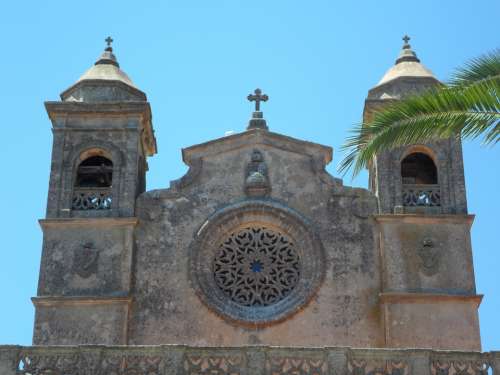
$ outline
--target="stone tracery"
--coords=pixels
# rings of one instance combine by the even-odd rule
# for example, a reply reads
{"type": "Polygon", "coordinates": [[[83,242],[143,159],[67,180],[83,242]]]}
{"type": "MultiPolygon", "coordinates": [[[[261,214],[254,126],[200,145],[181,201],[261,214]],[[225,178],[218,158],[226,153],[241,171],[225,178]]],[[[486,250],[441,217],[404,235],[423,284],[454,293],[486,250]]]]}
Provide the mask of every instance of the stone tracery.
{"type": "Polygon", "coordinates": [[[244,306],[269,306],[285,298],[297,285],[300,275],[300,259],[293,242],[288,236],[264,227],[249,227],[233,233],[221,244],[214,258],[213,265],[215,282],[225,295],[237,303],[244,306]]]}

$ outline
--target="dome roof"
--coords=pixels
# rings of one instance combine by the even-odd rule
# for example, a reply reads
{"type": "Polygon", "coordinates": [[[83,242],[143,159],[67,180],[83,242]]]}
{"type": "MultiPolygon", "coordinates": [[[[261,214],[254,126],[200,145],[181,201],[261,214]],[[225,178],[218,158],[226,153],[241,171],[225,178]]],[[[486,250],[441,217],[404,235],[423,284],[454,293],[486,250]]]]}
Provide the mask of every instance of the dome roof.
{"type": "Polygon", "coordinates": [[[137,88],[132,81],[125,72],[120,69],[116,58],[112,51],[112,47],[107,47],[101,56],[90,69],[89,69],[79,78],[77,82],[85,80],[103,80],[120,81],[126,84],[135,88],[137,88]]]}
{"type": "Polygon", "coordinates": [[[406,36],[403,39],[405,42],[398,58],[395,63],[385,74],[375,87],[383,85],[397,78],[403,77],[424,78],[431,78],[437,80],[433,73],[421,63],[416,54],[411,48],[408,42],[410,38],[406,36]]]}
{"type": "Polygon", "coordinates": [[[102,54],[92,67],[85,72],[70,88],[61,93],[61,97],[63,101],[89,102],[132,101],[142,101],[146,100],[145,94],[139,90],[125,72],[121,70],[118,62],[111,46],[112,39],[109,36],[106,40],[108,45],[102,54]]]}

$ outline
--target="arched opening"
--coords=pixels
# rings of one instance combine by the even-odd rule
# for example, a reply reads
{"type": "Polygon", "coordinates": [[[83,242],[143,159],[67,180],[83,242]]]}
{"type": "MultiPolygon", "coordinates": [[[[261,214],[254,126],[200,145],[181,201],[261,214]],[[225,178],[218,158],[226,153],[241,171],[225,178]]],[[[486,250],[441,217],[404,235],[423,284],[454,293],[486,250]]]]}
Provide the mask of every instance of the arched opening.
{"type": "Polygon", "coordinates": [[[94,155],[86,158],[78,165],[74,182],[74,190],[72,206],[73,210],[93,210],[110,209],[112,200],[111,193],[113,170],[113,164],[111,160],[101,155],[94,155]]]}
{"type": "Polygon", "coordinates": [[[77,174],[75,182],[75,187],[111,187],[112,183],[112,179],[113,165],[112,161],[102,156],[91,156],[80,163],[77,170],[77,174]]]}
{"type": "Polygon", "coordinates": [[[401,175],[403,184],[438,184],[437,175],[437,169],[432,159],[427,155],[420,152],[416,152],[405,157],[401,163],[401,175]]]}
{"type": "Polygon", "coordinates": [[[427,154],[420,152],[413,152],[406,156],[401,163],[401,173],[403,188],[403,206],[440,206],[440,188],[438,184],[438,171],[433,159],[427,154]]]}

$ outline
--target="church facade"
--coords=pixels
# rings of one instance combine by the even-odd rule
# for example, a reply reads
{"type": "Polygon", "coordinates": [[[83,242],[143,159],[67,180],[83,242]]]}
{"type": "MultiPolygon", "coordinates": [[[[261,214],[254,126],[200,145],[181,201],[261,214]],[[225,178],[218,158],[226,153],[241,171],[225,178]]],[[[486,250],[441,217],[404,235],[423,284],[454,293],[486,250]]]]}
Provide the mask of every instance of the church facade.
{"type": "MultiPolygon", "coordinates": [[[[33,344],[45,348],[60,344],[93,354],[98,345],[157,353],[152,357],[179,363],[164,372],[140,359],[136,367],[123,360],[114,374],[237,374],[242,373],[313,374],[348,372],[355,374],[485,374],[492,362],[481,354],[478,311],[482,296],[476,293],[470,235],[473,217],[467,210],[461,143],[457,138],[397,149],[377,155],[369,167],[369,189],[349,187],[324,169],[333,160],[331,147],[275,133],[269,127],[259,106],[269,98],[258,89],[247,97],[256,107],[245,131],[182,149],[182,160],[190,167],[187,173],[164,189],[146,191],[147,158],[157,152],[150,105],[146,97],[120,68],[109,43],[101,57],[77,82],[61,94],[61,101],[45,103],[53,128],[52,160],[46,218],[39,220],[43,231],[43,250],[37,297],[32,298],[36,311],[33,344]],[[469,351],[473,354],[456,362],[436,363],[417,348],[469,351]],[[270,359],[259,350],[280,346],[281,354],[270,359]],[[298,349],[306,357],[284,355],[298,349]],[[378,367],[366,358],[384,362],[378,367]],[[346,348],[369,348],[357,352],[346,348]],[[383,356],[390,352],[391,362],[383,356]]],[[[368,92],[363,115],[366,120],[382,107],[405,96],[441,84],[419,60],[406,40],[399,57],[379,83],[368,92]]],[[[29,374],[36,360],[20,351],[20,373],[29,374]]]]}

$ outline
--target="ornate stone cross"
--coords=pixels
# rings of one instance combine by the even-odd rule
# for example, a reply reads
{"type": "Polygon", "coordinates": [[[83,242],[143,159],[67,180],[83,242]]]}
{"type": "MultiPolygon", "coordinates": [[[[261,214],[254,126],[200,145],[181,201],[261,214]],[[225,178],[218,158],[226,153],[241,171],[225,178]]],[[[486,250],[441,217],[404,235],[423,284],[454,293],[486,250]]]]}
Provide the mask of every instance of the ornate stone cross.
{"type": "Polygon", "coordinates": [[[110,48],[111,48],[111,43],[112,45],[113,40],[109,35],[105,40],[106,44],[107,42],[107,47],[110,48]]]}
{"type": "Polygon", "coordinates": [[[269,99],[268,95],[264,94],[262,94],[262,91],[258,88],[254,90],[254,94],[249,94],[247,97],[247,98],[250,102],[255,101],[255,111],[258,112],[260,111],[260,103],[261,101],[265,102],[269,99]]]}

